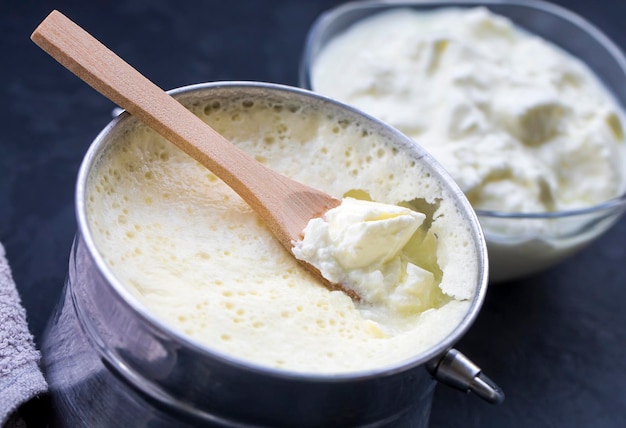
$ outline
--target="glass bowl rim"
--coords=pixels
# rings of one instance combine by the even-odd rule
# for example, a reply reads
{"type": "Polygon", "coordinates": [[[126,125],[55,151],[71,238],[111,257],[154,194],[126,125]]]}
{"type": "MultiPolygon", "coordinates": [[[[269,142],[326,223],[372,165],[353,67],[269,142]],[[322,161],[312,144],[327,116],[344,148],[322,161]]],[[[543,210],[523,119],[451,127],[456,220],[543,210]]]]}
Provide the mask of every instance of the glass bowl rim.
{"type": "Polygon", "coordinates": [[[475,208],[475,211],[478,217],[489,218],[514,219],[529,219],[533,220],[567,218],[593,214],[604,211],[617,210],[621,208],[626,208],[626,191],[619,196],[597,204],[579,208],[556,211],[536,212],[511,212],[495,210],[490,210],[475,208]]]}

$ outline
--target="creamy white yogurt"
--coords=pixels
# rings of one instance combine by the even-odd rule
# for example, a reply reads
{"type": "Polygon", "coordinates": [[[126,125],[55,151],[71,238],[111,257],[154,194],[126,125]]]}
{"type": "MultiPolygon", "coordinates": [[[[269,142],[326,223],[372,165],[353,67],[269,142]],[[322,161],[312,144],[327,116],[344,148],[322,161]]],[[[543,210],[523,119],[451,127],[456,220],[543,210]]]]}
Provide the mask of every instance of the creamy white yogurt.
{"type": "Polygon", "coordinates": [[[466,9],[443,9],[431,12],[400,9],[382,13],[361,21],[328,43],[314,63],[312,69],[312,86],[314,90],[360,108],[398,128],[433,154],[451,174],[477,209],[527,213],[565,210],[589,206],[613,198],[625,190],[626,147],[624,140],[621,109],[583,63],[546,41],[519,29],[507,19],[482,8],[466,9]]]}
{"type": "Polygon", "coordinates": [[[407,274],[424,278],[421,306],[408,301],[409,311],[389,311],[385,306],[354,302],[342,292],[328,290],[303,268],[295,258],[279,244],[250,208],[221,180],[146,127],[139,126],[109,146],[93,170],[87,186],[88,227],[101,254],[114,275],[146,307],[173,328],[209,349],[262,366],[308,373],[343,373],[378,368],[405,360],[435,345],[456,328],[466,314],[476,291],[478,272],[476,245],[468,223],[447,192],[409,148],[397,146],[361,124],[298,105],[255,99],[242,99],[195,105],[196,113],[234,143],[271,168],[340,198],[351,197],[404,206],[420,213],[418,225],[404,249],[415,268],[407,274]]]}
{"type": "MultiPolygon", "coordinates": [[[[477,210],[523,213],[546,213],[590,207],[626,192],[626,147],[623,128],[623,111],[585,64],[549,42],[516,27],[511,21],[484,8],[444,8],[429,12],[400,8],[365,18],[331,40],[312,63],[311,86],[316,91],[352,105],[380,118],[405,133],[435,156],[450,173],[477,210]]],[[[604,221],[593,223],[585,216],[555,220],[533,219],[508,220],[482,216],[481,222],[489,248],[491,278],[496,281],[514,278],[538,271],[575,252],[607,228],[604,221]]]]}
{"type": "Polygon", "coordinates": [[[437,289],[434,273],[412,262],[413,257],[421,252],[431,251],[430,247],[421,245],[424,241],[418,230],[427,216],[406,207],[350,198],[345,198],[339,206],[328,211],[323,217],[310,220],[304,231],[302,240],[294,242],[293,254],[298,258],[316,267],[328,281],[354,291],[363,300],[380,310],[379,305],[395,313],[418,313],[432,306],[431,295],[437,289]]]}

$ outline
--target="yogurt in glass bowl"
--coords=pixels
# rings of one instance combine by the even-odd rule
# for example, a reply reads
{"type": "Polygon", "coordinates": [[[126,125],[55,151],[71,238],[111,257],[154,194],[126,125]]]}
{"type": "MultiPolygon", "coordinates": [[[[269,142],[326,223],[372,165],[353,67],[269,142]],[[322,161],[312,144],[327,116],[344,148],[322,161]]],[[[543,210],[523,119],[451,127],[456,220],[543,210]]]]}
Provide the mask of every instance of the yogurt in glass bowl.
{"type": "Polygon", "coordinates": [[[539,272],[570,256],[610,228],[626,210],[626,149],[623,105],[626,99],[626,60],[618,47],[588,21],[561,7],[543,1],[367,1],[346,3],[321,15],[311,29],[302,59],[300,85],[354,106],[394,126],[435,156],[455,179],[476,210],[488,244],[491,282],[504,282],[539,272]]]}

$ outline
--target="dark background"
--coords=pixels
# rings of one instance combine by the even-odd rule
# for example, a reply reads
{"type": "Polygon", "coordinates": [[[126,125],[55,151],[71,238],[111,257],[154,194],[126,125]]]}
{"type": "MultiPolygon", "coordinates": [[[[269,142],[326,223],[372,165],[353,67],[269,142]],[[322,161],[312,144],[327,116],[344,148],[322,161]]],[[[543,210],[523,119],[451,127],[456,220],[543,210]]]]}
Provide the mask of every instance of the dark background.
{"type": "MultiPolygon", "coordinates": [[[[40,340],[45,324],[61,291],[67,268],[69,252],[76,227],[73,209],[74,184],[79,164],[91,141],[110,119],[113,105],[55,62],[28,39],[32,31],[53,8],[61,10],[164,89],[205,81],[224,80],[255,80],[297,85],[298,66],[307,31],[320,12],[342,2],[327,0],[219,0],[32,1],[0,0],[0,133],[0,241],[4,244],[36,341],[40,340]]],[[[431,420],[434,427],[626,427],[626,219],[622,219],[611,231],[565,263],[526,280],[491,287],[483,310],[471,331],[456,346],[478,364],[507,392],[507,399],[501,407],[485,404],[476,397],[438,386],[431,420]]],[[[619,1],[558,1],[603,29],[621,47],[626,46],[626,3],[619,1]]]]}

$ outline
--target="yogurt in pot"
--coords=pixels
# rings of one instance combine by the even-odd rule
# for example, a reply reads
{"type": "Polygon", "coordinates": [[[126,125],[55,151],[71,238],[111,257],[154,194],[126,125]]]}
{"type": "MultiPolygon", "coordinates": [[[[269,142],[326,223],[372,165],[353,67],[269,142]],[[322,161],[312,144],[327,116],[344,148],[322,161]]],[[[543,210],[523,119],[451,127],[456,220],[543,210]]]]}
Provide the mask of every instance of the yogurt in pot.
{"type": "MultiPolygon", "coordinates": [[[[471,230],[452,197],[409,146],[400,147],[355,120],[329,117],[324,111],[301,104],[244,97],[216,102],[208,101],[193,107],[195,113],[235,144],[272,169],[359,206],[365,199],[392,205],[399,212],[412,214],[392,217],[386,204],[382,213],[366,211],[369,216],[358,224],[371,229],[377,227],[400,237],[401,245],[391,239],[363,243],[359,253],[353,240],[343,244],[343,260],[350,258],[352,264],[362,264],[370,289],[361,303],[340,292],[327,290],[278,243],[245,202],[213,174],[142,124],[111,145],[93,170],[86,192],[89,226],[98,250],[113,273],[132,294],[166,323],[201,344],[228,355],[268,367],[300,372],[335,374],[361,371],[398,363],[434,346],[454,330],[466,315],[476,291],[478,256],[471,230]],[[369,257],[382,251],[390,257],[369,257]],[[383,261],[374,269],[368,267],[378,259],[383,261]],[[397,222],[405,217],[413,222],[397,222]]],[[[297,245],[299,258],[320,248],[297,245]]]]}
{"type": "MultiPolygon", "coordinates": [[[[307,91],[272,84],[231,82],[190,86],[173,92],[180,102],[261,162],[285,174],[352,202],[377,207],[371,200],[392,205],[392,215],[367,209],[358,230],[395,229],[395,214],[412,217],[410,229],[399,228],[398,238],[352,258],[350,252],[336,253],[352,267],[373,254],[385,254],[385,264],[365,271],[373,277],[399,278],[385,283],[394,298],[353,301],[341,292],[328,290],[282,247],[246,204],[214,175],[126,113],[118,117],[94,140],[79,172],[76,201],[79,232],[72,249],[68,277],[62,299],[46,330],[42,350],[56,418],[65,426],[221,426],[230,427],[273,426],[329,427],[362,426],[427,427],[436,377],[493,402],[500,402],[504,395],[463,355],[451,348],[475,320],[487,290],[486,246],[476,217],[466,198],[437,162],[405,136],[362,112],[307,91]]],[[[335,220],[329,213],[324,219],[332,229],[335,220]]],[[[354,213],[350,210],[338,216],[340,222],[354,213]]]]}

